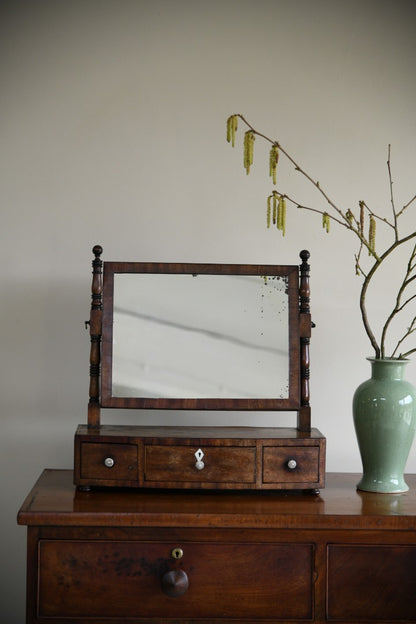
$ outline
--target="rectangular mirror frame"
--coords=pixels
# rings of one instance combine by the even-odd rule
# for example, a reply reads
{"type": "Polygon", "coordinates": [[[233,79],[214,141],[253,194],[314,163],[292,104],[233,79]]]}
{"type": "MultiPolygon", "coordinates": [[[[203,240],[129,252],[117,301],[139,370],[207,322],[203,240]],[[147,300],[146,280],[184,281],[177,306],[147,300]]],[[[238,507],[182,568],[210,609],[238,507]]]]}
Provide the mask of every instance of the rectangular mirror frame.
{"type": "Polygon", "coordinates": [[[146,409],[213,410],[294,410],[300,407],[300,367],[298,271],[298,266],[207,264],[104,262],[103,294],[102,357],[102,378],[101,407],[146,409]],[[113,331],[113,306],[114,276],[121,273],[146,274],[233,275],[249,275],[286,277],[288,282],[289,358],[289,390],[287,398],[220,398],[216,397],[192,398],[122,397],[112,395],[113,331]]]}

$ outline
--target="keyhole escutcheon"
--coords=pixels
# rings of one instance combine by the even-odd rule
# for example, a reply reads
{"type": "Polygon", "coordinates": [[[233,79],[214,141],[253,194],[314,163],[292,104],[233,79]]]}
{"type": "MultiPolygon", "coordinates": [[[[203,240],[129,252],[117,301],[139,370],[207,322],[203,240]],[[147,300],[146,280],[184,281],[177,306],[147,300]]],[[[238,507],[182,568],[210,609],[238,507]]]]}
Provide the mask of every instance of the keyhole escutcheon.
{"type": "Polygon", "coordinates": [[[176,560],[181,559],[183,556],[183,551],[180,547],[176,547],[172,549],[171,554],[172,558],[176,560]]]}

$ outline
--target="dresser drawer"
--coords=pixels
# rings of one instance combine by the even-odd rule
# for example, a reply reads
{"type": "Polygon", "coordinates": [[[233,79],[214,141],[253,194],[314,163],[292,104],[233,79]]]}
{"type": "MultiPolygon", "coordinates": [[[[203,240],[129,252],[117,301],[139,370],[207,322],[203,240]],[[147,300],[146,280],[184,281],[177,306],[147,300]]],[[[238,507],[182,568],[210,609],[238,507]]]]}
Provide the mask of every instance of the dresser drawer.
{"type": "Polygon", "coordinates": [[[161,622],[175,621],[203,617],[204,621],[240,618],[248,622],[302,620],[310,620],[313,616],[313,569],[314,545],[306,543],[230,543],[181,541],[175,542],[98,541],[82,540],[40,540],[39,545],[39,568],[41,572],[38,593],[38,614],[40,618],[50,618],[54,622],[61,618],[73,618],[74,622],[84,622],[90,618],[153,618],[161,622]],[[177,595],[166,595],[166,580],[173,573],[186,580],[177,595]],[[181,548],[180,559],[175,560],[171,552],[181,548]]]}
{"type": "Polygon", "coordinates": [[[103,443],[85,442],[81,444],[81,477],[84,479],[99,480],[118,479],[125,479],[136,480],[138,472],[138,455],[137,446],[132,444],[103,443]]]}
{"type": "Polygon", "coordinates": [[[256,447],[218,446],[204,446],[200,448],[196,446],[176,445],[146,445],[144,462],[145,482],[175,482],[180,483],[184,482],[195,483],[255,483],[256,447]],[[198,469],[198,457],[195,453],[199,453],[202,468],[198,469]]]}
{"type": "Polygon", "coordinates": [[[416,545],[356,545],[330,544],[328,549],[327,591],[328,599],[328,619],[332,621],[365,622],[369,621],[379,623],[391,621],[416,622],[416,545]]]}
{"type": "Polygon", "coordinates": [[[297,483],[319,482],[319,446],[263,446],[263,483],[267,484],[280,483],[292,484],[297,483]]]}

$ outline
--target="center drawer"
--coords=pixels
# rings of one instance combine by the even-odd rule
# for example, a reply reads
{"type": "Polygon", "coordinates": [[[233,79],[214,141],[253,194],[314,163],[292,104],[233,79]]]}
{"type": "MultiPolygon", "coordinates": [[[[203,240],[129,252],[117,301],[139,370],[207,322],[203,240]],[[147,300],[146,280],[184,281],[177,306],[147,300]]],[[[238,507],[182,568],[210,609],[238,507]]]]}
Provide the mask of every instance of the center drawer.
{"type": "Polygon", "coordinates": [[[219,619],[240,618],[248,622],[302,620],[310,621],[313,616],[313,575],[314,545],[309,543],[224,543],[213,541],[203,542],[180,540],[171,542],[84,540],[52,540],[39,541],[39,568],[42,572],[39,583],[37,612],[40,617],[55,622],[60,618],[70,618],[75,624],[91,618],[157,618],[157,622],[190,618],[219,619]],[[164,580],[175,572],[187,580],[177,596],[168,595],[164,589],[164,580]],[[180,558],[176,560],[172,554],[180,550],[180,558]]]}
{"type": "Polygon", "coordinates": [[[175,482],[179,483],[186,482],[194,483],[198,482],[213,483],[255,483],[256,471],[256,447],[222,446],[211,446],[159,445],[145,445],[144,462],[145,482],[175,482]]]}

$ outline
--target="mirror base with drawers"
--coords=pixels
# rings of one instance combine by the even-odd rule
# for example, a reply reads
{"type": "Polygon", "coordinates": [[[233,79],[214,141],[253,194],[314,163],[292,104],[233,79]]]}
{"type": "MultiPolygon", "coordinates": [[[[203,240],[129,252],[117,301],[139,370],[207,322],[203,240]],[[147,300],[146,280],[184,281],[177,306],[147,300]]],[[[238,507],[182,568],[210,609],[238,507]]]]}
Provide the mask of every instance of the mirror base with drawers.
{"type": "Polygon", "coordinates": [[[296,428],[214,427],[115,426],[103,425],[93,431],[85,425],[80,425],[75,436],[75,480],[78,485],[85,488],[96,486],[184,489],[234,489],[238,490],[269,489],[306,489],[317,490],[324,486],[325,460],[325,439],[316,428],[308,432],[298,432],[296,428]]]}
{"type": "Polygon", "coordinates": [[[106,262],[101,261],[102,247],[94,246],[91,313],[88,323],[91,343],[88,418],[87,425],[79,425],[75,435],[74,482],[81,489],[101,487],[228,490],[310,490],[317,492],[325,485],[325,437],[311,425],[309,386],[310,366],[309,347],[312,324],[310,311],[309,252],[301,251],[301,265],[255,265],[106,262]],[[101,425],[102,408],[165,410],[167,422],[173,410],[253,411],[269,411],[279,417],[279,412],[292,412],[296,420],[296,427],[133,426],[120,424],[101,425]]]}

